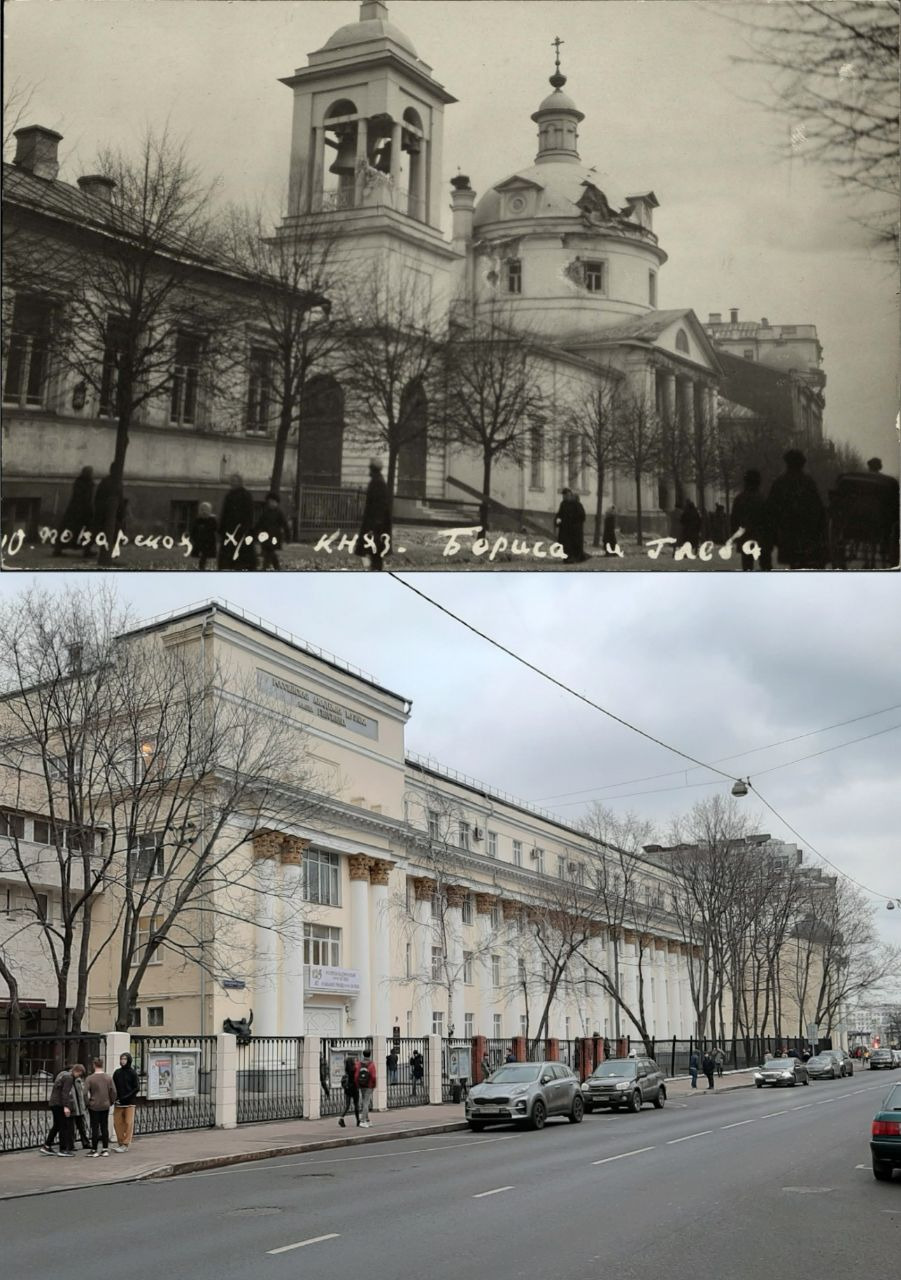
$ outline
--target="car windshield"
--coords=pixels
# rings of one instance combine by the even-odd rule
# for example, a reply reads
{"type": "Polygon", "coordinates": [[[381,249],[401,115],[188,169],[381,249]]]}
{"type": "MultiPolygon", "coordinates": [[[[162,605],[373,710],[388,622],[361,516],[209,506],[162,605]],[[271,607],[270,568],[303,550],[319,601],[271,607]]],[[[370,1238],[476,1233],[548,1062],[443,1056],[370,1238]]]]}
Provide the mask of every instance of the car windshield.
{"type": "Polygon", "coordinates": [[[517,1083],[533,1081],[538,1078],[541,1069],[539,1065],[529,1063],[505,1065],[496,1070],[491,1076],[491,1083],[517,1083]]]}
{"type": "Polygon", "coordinates": [[[901,1084],[896,1084],[889,1092],[882,1104],[881,1110],[886,1111],[901,1111],[901,1084]]]}
{"type": "Polygon", "coordinates": [[[764,1065],[764,1070],[790,1070],[794,1068],[796,1062],[792,1059],[777,1059],[768,1061],[764,1065]]]}
{"type": "Polygon", "coordinates": [[[635,1060],[619,1061],[612,1060],[601,1065],[591,1074],[595,1078],[630,1077],[635,1075],[636,1065],[635,1060]]]}
{"type": "Polygon", "coordinates": [[[813,1066],[830,1066],[833,1060],[830,1055],[816,1055],[810,1059],[808,1065],[813,1066]]]}

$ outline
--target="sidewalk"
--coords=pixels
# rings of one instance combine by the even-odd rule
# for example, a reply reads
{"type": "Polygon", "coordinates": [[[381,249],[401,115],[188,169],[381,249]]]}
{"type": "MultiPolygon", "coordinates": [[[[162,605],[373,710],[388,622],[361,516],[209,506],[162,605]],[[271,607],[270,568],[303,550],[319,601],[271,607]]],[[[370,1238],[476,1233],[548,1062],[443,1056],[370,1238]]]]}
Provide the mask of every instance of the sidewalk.
{"type": "MultiPolygon", "coordinates": [[[[0,1200],[107,1184],[170,1176],[208,1168],[330,1148],[466,1129],[462,1104],[443,1104],[371,1113],[373,1128],[361,1132],[354,1127],[340,1129],[335,1116],[313,1121],[300,1119],[239,1126],[234,1129],[199,1129],[138,1137],[130,1152],[89,1161],[79,1147],[71,1164],[57,1165],[57,1157],[41,1156],[37,1149],[0,1156],[0,1200]]],[[[751,1085],[751,1072],[728,1072],[717,1084],[717,1092],[751,1085]]],[[[688,1077],[667,1081],[669,1099],[692,1094],[688,1077]]],[[[702,1076],[696,1095],[708,1087],[702,1076]]]]}

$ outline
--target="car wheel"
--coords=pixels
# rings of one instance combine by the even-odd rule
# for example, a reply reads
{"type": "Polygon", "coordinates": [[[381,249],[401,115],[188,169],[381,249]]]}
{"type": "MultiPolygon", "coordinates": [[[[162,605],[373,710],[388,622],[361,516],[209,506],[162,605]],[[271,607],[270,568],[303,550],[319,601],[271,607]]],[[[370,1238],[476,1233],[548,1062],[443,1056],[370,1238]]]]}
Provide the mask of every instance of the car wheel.
{"type": "Polygon", "coordinates": [[[594,1110],[594,1106],[590,1103],[584,1103],[584,1110],[586,1114],[591,1114],[594,1110]]]}
{"type": "Polygon", "coordinates": [[[530,1119],[531,1127],[536,1130],[542,1130],[546,1122],[547,1114],[545,1104],[539,1099],[534,1103],[530,1119]]]}
{"type": "Polygon", "coordinates": [[[852,1064],[848,1073],[849,1077],[853,1077],[854,1072],[854,1068],[852,1064]]]}
{"type": "Polygon", "coordinates": [[[572,1107],[568,1118],[571,1123],[577,1124],[581,1122],[584,1116],[585,1108],[583,1100],[580,1094],[576,1094],[573,1100],[572,1107]]]}
{"type": "Polygon", "coordinates": [[[642,1100],[640,1092],[638,1090],[634,1090],[630,1096],[628,1102],[628,1110],[633,1113],[640,1111],[642,1104],[642,1100]]]}
{"type": "Polygon", "coordinates": [[[831,1079],[834,1080],[836,1079],[835,1069],[833,1065],[833,1067],[831,1071],[831,1079]]]}
{"type": "Polygon", "coordinates": [[[872,1167],[874,1176],[877,1180],[884,1181],[892,1180],[893,1168],[890,1162],[879,1160],[873,1157],[872,1162],[872,1167]]]}
{"type": "Polygon", "coordinates": [[[805,1077],[802,1083],[806,1086],[808,1086],[810,1082],[809,1077],[805,1077]]]}
{"type": "Polygon", "coordinates": [[[791,1087],[795,1087],[797,1084],[797,1079],[792,1079],[789,1083],[791,1087]]]}
{"type": "Polygon", "coordinates": [[[486,1126],[483,1121],[470,1120],[468,1123],[470,1130],[474,1132],[482,1132],[486,1126]]]}
{"type": "Polygon", "coordinates": [[[653,1101],[653,1104],[656,1109],[660,1109],[664,1107],[666,1100],[666,1093],[665,1089],[662,1085],[658,1091],[658,1092],[653,1101]]]}
{"type": "Polygon", "coordinates": [[[759,1082],[755,1082],[757,1088],[760,1089],[763,1087],[763,1083],[758,1081],[759,1082]]]}

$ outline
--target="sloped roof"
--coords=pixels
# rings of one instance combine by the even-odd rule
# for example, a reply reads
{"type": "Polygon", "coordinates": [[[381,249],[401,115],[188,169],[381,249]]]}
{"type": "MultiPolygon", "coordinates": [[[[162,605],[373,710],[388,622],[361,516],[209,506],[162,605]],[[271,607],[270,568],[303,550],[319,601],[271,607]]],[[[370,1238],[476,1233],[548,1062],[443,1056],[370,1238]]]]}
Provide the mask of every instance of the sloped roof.
{"type": "Polygon", "coordinates": [[[721,338],[755,338],[759,330],[764,327],[757,320],[734,323],[708,323],[704,325],[705,329],[715,340],[721,338]]]}
{"type": "Polygon", "coordinates": [[[632,339],[653,341],[672,324],[693,314],[690,308],[652,311],[612,326],[600,327],[588,334],[583,330],[570,336],[564,335],[556,340],[562,345],[570,343],[574,345],[588,344],[595,345],[632,339]]]}
{"type": "Polygon", "coordinates": [[[19,166],[3,162],[3,200],[19,204],[87,226],[93,226],[110,229],[110,205],[102,198],[88,194],[77,187],[57,179],[42,178],[19,166]]]}

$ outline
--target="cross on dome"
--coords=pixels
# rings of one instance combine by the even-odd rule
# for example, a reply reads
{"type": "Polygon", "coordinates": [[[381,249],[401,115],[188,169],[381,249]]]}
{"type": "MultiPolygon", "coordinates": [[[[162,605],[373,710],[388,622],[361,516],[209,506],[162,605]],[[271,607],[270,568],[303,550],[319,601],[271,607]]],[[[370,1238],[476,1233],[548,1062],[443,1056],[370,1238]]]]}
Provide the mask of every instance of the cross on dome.
{"type": "Polygon", "coordinates": [[[564,42],[560,37],[556,37],[551,43],[555,50],[555,74],[550,77],[550,84],[556,89],[561,89],[566,82],[567,78],[560,72],[560,47],[564,42]]]}
{"type": "Polygon", "coordinates": [[[531,117],[539,126],[539,151],[535,162],[542,163],[549,161],[579,161],[577,125],[584,117],[570,97],[562,91],[568,78],[560,71],[560,48],[564,41],[558,36],[550,43],[555,50],[555,73],[548,78],[554,92],[545,97],[538,110],[531,117]]]}

